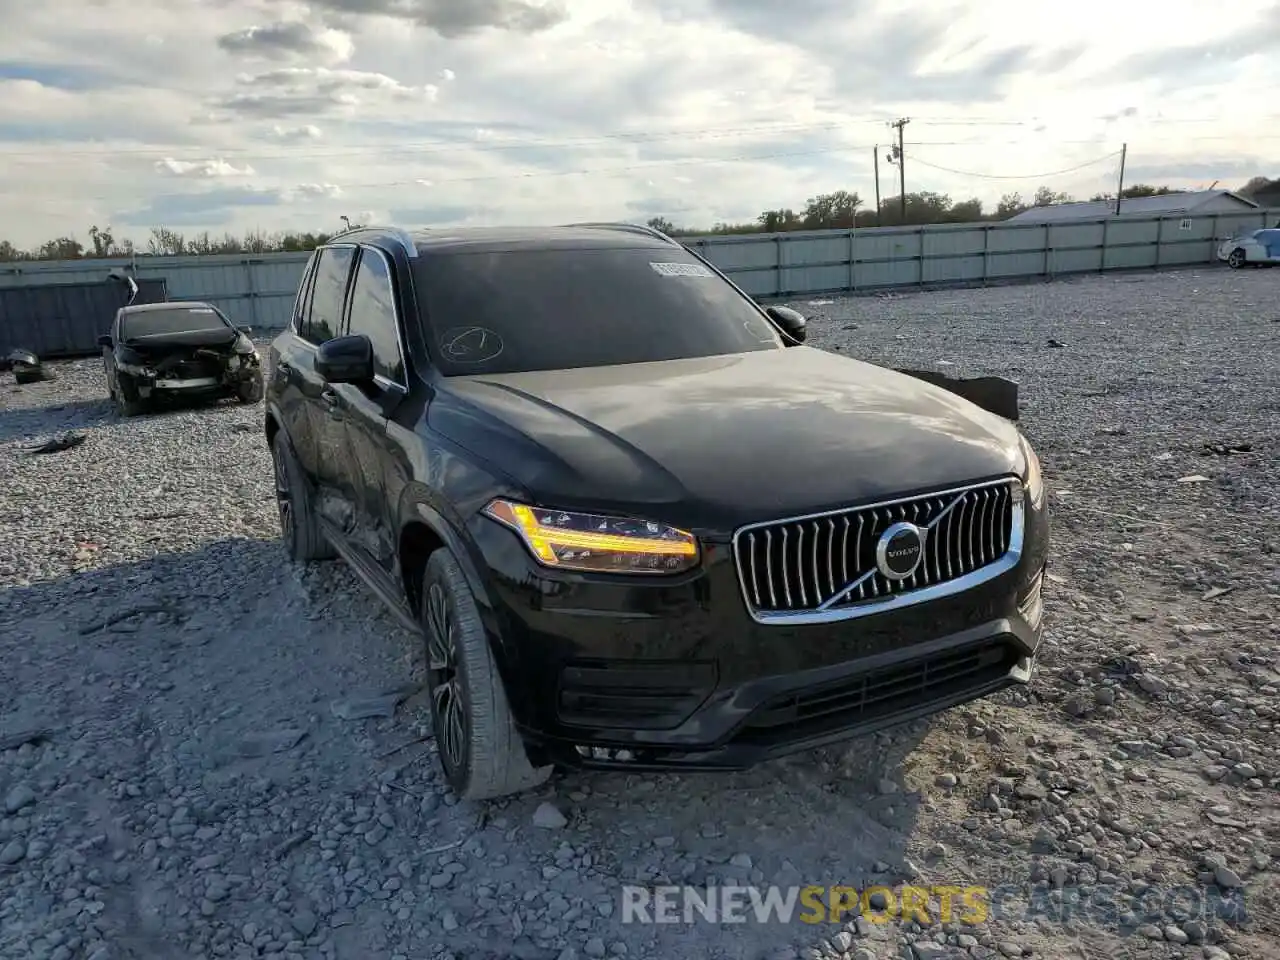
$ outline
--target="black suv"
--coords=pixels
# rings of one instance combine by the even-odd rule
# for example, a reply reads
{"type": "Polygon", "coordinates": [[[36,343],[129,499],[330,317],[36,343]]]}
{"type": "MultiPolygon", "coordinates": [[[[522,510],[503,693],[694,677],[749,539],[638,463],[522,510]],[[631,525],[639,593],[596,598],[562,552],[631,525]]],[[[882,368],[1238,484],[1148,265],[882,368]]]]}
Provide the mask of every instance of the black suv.
{"type": "Polygon", "coordinates": [[[296,561],[341,555],[401,620],[422,635],[439,758],[452,788],[465,798],[494,797],[540,784],[556,763],[637,770],[736,768],[934,712],[1029,680],[1041,633],[1041,586],[1048,541],[1045,492],[1037,458],[1014,424],[945,389],[884,368],[803,346],[805,318],[784,308],[762,308],[701,257],[656,230],[609,224],[533,229],[429,231],[359,228],[318,248],[306,268],[290,328],[272,343],[266,419],[284,540],[296,561]]]}

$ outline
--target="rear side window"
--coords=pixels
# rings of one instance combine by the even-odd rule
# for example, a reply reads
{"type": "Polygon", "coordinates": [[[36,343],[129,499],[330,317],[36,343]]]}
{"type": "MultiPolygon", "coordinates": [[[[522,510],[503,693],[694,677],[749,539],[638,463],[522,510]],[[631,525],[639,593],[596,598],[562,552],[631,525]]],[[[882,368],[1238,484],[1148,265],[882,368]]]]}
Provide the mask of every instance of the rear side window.
{"type": "Polygon", "coordinates": [[[330,247],[321,250],[317,263],[310,308],[307,320],[307,339],[314,343],[322,343],[339,335],[344,300],[355,251],[354,247],[330,247]]]}
{"type": "Polygon", "coordinates": [[[309,340],[308,317],[311,295],[311,287],[319,254],[314,251],[306,263],[295,302],[293,313],[293,327],[298,336],[309,340]]]}
{"type": "Polygon", "coordinates": [[[353,335],[366,335],[372,343],[375,373],[399,384],[405,384],[403,359],[400,351],[393,283],[387,260],[377,251],[366,249],[361,255],[352,289],[349,319],[349,333],[353,335]]]}

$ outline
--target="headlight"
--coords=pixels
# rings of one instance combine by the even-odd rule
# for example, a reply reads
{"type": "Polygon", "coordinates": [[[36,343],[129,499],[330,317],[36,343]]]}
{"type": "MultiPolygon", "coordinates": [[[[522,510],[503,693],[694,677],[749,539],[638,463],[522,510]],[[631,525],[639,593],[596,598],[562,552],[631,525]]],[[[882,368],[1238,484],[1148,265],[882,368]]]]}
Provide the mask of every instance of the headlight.
{"type": "Polygon", "coordinates": [[[494,500],[483,509],[484,514],[514,530],[540,564],[558,569],[618,573],[673,573],[689,569],[698,563],[698,546],[695,538],[687,532],[651,521],[537,508],[504,500],[494,500]]]}
{"type": "Polygon", "coordinates": [[[1032,505],[1037,507],[1044,501],[1045,489],[1039,458],[1025,437],[1021,437],[1021,444],[1026,465],[1026,471],[1023,478],[1023,482],[1032,505]]]}

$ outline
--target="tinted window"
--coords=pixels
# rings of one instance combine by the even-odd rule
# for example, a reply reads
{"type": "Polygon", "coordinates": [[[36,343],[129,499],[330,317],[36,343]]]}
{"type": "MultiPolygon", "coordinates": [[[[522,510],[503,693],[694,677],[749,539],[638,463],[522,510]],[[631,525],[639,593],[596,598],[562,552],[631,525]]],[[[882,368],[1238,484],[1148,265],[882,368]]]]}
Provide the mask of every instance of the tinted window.
{"type": "Polygon", "coordinates": [[[720,355],[782,348],[772,326],[740,293],[682,248],[576,248],[430,253],[418,259],[418,289],[431,330],[437,361],[445,375],[563,369],[720,355]]]}
{"type": "Polygon", "coordinates": [[[171,308],[125,313],[121,320],[120,335],[122,339],[214,329],[226,329],[227,324],[215,310],[209,307],[187,307],[175,305],[171,308]]]}
{"type": "Polygon", "coordinates": [[[366,249],[361,255],[352,290],[349,324],[349,334],[364,334],[372,340],[376,373],[400,383],[404,382],[403,362],[400,353],[397,331],[392,280],[386,260],[376,252],[366,249]]]}
{"type": "Polygon", "coordinates": [[[307,262],[294,305],[293,318],[293,326],[298,335],[304,338],[308,338],[308,308],[310,303],[311,285],[314,275],[318,254],[314,252],[307,262]]]}
{"type": "Polygon", "coordinates": [[[354,256],[354,247],[334,247],[321,250],[313,285],[313,293],[307,323],[307,339],[315,343],[322,343],[339,335],[345,292],[354,256]]]}

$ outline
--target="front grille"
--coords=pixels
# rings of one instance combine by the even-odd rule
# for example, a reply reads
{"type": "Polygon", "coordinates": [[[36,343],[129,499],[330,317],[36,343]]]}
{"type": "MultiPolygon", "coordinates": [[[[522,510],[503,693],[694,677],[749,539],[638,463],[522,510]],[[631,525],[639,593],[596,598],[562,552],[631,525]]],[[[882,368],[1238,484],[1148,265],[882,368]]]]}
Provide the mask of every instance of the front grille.
{"type": "Polygon", "coordinates": [[[1021,507],[1021,486],[1014,479],[1001,481],[844,511],[746,528],[734,538],[735,556],[745,600],[757,618],[849,610],[893,597],[953,582],[1005,558],[1014,544],[1021,507]],[[877,567],[876,552],[879,538],[890,526],[902,522],[914,524],[925,533],[921,561],[911,576],[898,581],[887,576],[877,567]]]}
{"type": "Polygon", "coordinates": [[[214,360],[202,357],[192,358],[169,357],[154,365],[158,376],[168,379],[195,379],[218,376],[220,372],[219,364],[214,360]]]}
{"type": "Polygon", "coordinates": [[[884,720],[932,703],[944,703],[968,692],[983,690],[1000,682],[1021,659],[1015,647],[998,639],[899,665],[770,700],[752,713],[735,739],[740,742],[766,743],[820,734],[828,730],[884,720]]]}

